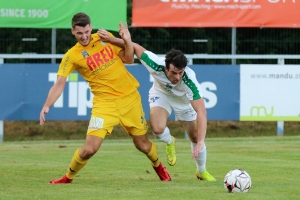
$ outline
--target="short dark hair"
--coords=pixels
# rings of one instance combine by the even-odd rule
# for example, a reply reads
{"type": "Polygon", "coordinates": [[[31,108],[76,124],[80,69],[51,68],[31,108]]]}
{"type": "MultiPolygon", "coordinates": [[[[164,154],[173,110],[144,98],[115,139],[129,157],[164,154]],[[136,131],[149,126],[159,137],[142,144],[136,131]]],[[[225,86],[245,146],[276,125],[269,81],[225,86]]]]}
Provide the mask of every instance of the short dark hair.
{"type": "Polygon", "coordinates": [[[173,64],[176,68],[181,69],[185,68],[187,65],[188,61],[185,55],[179,50],[172,49],[166,54],[165,59],[165,63],[168,70],[170,68],[170,64],[173,64]]]}
{"type": "Polygon", "coordinates": [[[79,26],[84,27],[89,24],[91,24],[91,22],[90,18],[87,14],[80,12],[76,14],[75,14],[72,19],[72,28],[76,27],[74,26],[79,26]]]}

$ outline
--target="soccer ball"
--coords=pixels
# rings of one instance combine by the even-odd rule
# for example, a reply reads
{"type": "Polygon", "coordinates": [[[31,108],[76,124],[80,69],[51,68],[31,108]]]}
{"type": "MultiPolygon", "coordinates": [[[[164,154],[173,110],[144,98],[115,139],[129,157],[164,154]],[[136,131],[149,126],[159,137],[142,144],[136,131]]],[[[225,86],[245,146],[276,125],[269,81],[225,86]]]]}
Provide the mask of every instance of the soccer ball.
{"type": "Polygon", "coordinates": [[[251,179],[249,174],[245,171],[241,169],[233,169],[226,174],[224,180],[224,186],[226,190],[230,193],[248,192],[250,190],[251,186],[251,179]]]}

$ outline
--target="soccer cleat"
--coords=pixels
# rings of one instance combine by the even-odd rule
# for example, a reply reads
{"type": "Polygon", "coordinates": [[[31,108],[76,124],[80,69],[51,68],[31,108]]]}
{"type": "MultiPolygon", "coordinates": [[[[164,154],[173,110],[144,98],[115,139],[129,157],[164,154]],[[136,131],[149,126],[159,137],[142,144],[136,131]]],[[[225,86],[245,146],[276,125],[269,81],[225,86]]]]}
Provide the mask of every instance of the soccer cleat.
{"type": "Polygon", "coordinates": [[[166,147],[167,160],[169,165],[172,166],[176,164],[176,157],[175,146],[176,140],[172,135],[172,142],[171,144],[167,144],[166,147]]]}
{"type": "Polygon", "coordinates": [[[65,175],[60,179],[54,180],[49,181],[49,184],[63,184],[70,183],[74,180],[72,179],[67,178],[67,176],[65,175]]]}
{"type": "Polygon", "coordinates": [[[158,167],[154,167],[152,164],[152,166],[159,177],[161,181],[171,181],[171,178],[167,170],[162,164],[161,161],[158,167]]]}
{"type": "Polygon", "coordinates": [[[210,174],[209,173],[206,169],[204,172],[201,173],[197,171],[199,170],[196,170],[196,177],[201,180],[210,181],[216,181],[216,179],[210,174]]]}

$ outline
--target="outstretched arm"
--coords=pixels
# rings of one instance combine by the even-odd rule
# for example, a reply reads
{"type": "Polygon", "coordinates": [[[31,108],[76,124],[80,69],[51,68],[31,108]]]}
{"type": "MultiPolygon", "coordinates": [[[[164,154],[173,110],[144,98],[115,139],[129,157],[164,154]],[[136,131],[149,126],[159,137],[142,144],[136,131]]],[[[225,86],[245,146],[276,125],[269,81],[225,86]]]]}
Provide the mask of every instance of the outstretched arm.
{"type": "Polygon", "coordinates": [[[57,80],[54,85],[53,85],[49,91],[48,96],[44,105],[40,113],[40,125],[43,125],[45,122],[45,116],[49,111],[50,106],[52,106],[60,96],[62,93],[63,92],[66,81],[67,78],[62,76],[58,76],[57,80]]]}
{"type": "MultiPolygon", "coordinates": [[[[111,43],[112,44],[119,47],[124,48],[125,48],[125,44],[123,39],[117,38],[110,35],[109,34],[105,29],[99,29],[97,32],[102,41],[111,43]]],[[[141,56],[144,51],[146,51],[146,49],[140,45],[136,43],[132,42],[134,50],[134,52],[139,60],[141,56]]]]}
{"type": "Polygon", "coordinates": [[[195,147],[194,146],[193,156],[194,158],[198,157],[198,155],[204,144],[205,136],[206,138],[207,123],[207,119],[206,110],[204,102],[204,98],[200,98],[200,99],[192,101],[190,101],[192,106],[197,113],[197,119],[196,117],[197,125],[197,143],[195,147]]]}

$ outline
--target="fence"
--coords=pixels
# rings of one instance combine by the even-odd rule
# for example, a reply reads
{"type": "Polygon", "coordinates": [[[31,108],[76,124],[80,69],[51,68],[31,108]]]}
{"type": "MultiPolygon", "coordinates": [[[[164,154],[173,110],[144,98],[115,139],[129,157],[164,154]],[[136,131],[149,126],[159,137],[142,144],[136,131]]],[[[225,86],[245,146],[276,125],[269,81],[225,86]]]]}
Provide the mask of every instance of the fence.
{"type": "MultiPolygon", "coordinates": [[[[232,61],[230,62],[235,62],[235,60],[241,60],[245,59],[250,60],[259,60],[257,59],[264,60],[262,59],[268,60],[272,60],[272,64],[287,64],[286,61],[289,60],[293,60],[300,63],[300,54],[298,55],[241,55],[219,54],[210,55],[204,54],[185,54],[189,61],[189,64],[199,64],[195,61],[197,60],[202,59],[209,59],[214,60],[218,59],[232,61]]],[[[16,60],[17,59],[24,59],[29,60],[27,59],[38,60],[46,60],[50,61],[54,59],[61,59],[63,56],[63,54],[0,54],[0,64],[6,63],[10,63],[9,60],[12,59],[16,60]]],[[[164,54],[159,54],[159,56],[164,56],[164,54]]]]}
{"type": "MultiPolygon", "coordinates": [[[[185,54],[196,55],[192,62],[195,64],[228,64],[232,63],[232,59],[236,59],[236,64],[277,64],[277,59],[260,58],[260,55],[300,55],[300,29],[294,28],[238,28],[234,29],[228,28],[130,28],[131,35],[133,41],[158,54],[164,54],[172,48],[178,49],[182,50],[185,54]],[[214,55],[218,55],[226,57],[231,54],[236,54],[240,56],[228,58],[215,58],[214,55]],[[259,57],[241,57],[245,55],[256,55],[259,57]]],[[[0,39],[1,45],[0,50],[0,54],[38,54],[64,54],[76,41],[68,29],[36,29],[24,28],[22,29],[12,28],[10,29],[0,29],[0,39]]],[[[52,59],[45,58],[29,59],[25,57],[13,59],[7,59],[4,63],[47,63],[60,62],[60,56],[56,57],[53,55],[52,59]]],[[[300,60],[292,58],[285,58],[285,64],[300,64],[300,60]]],[[[116,36],[118,36],[118,32],[111,32],[116,36]]]]}

